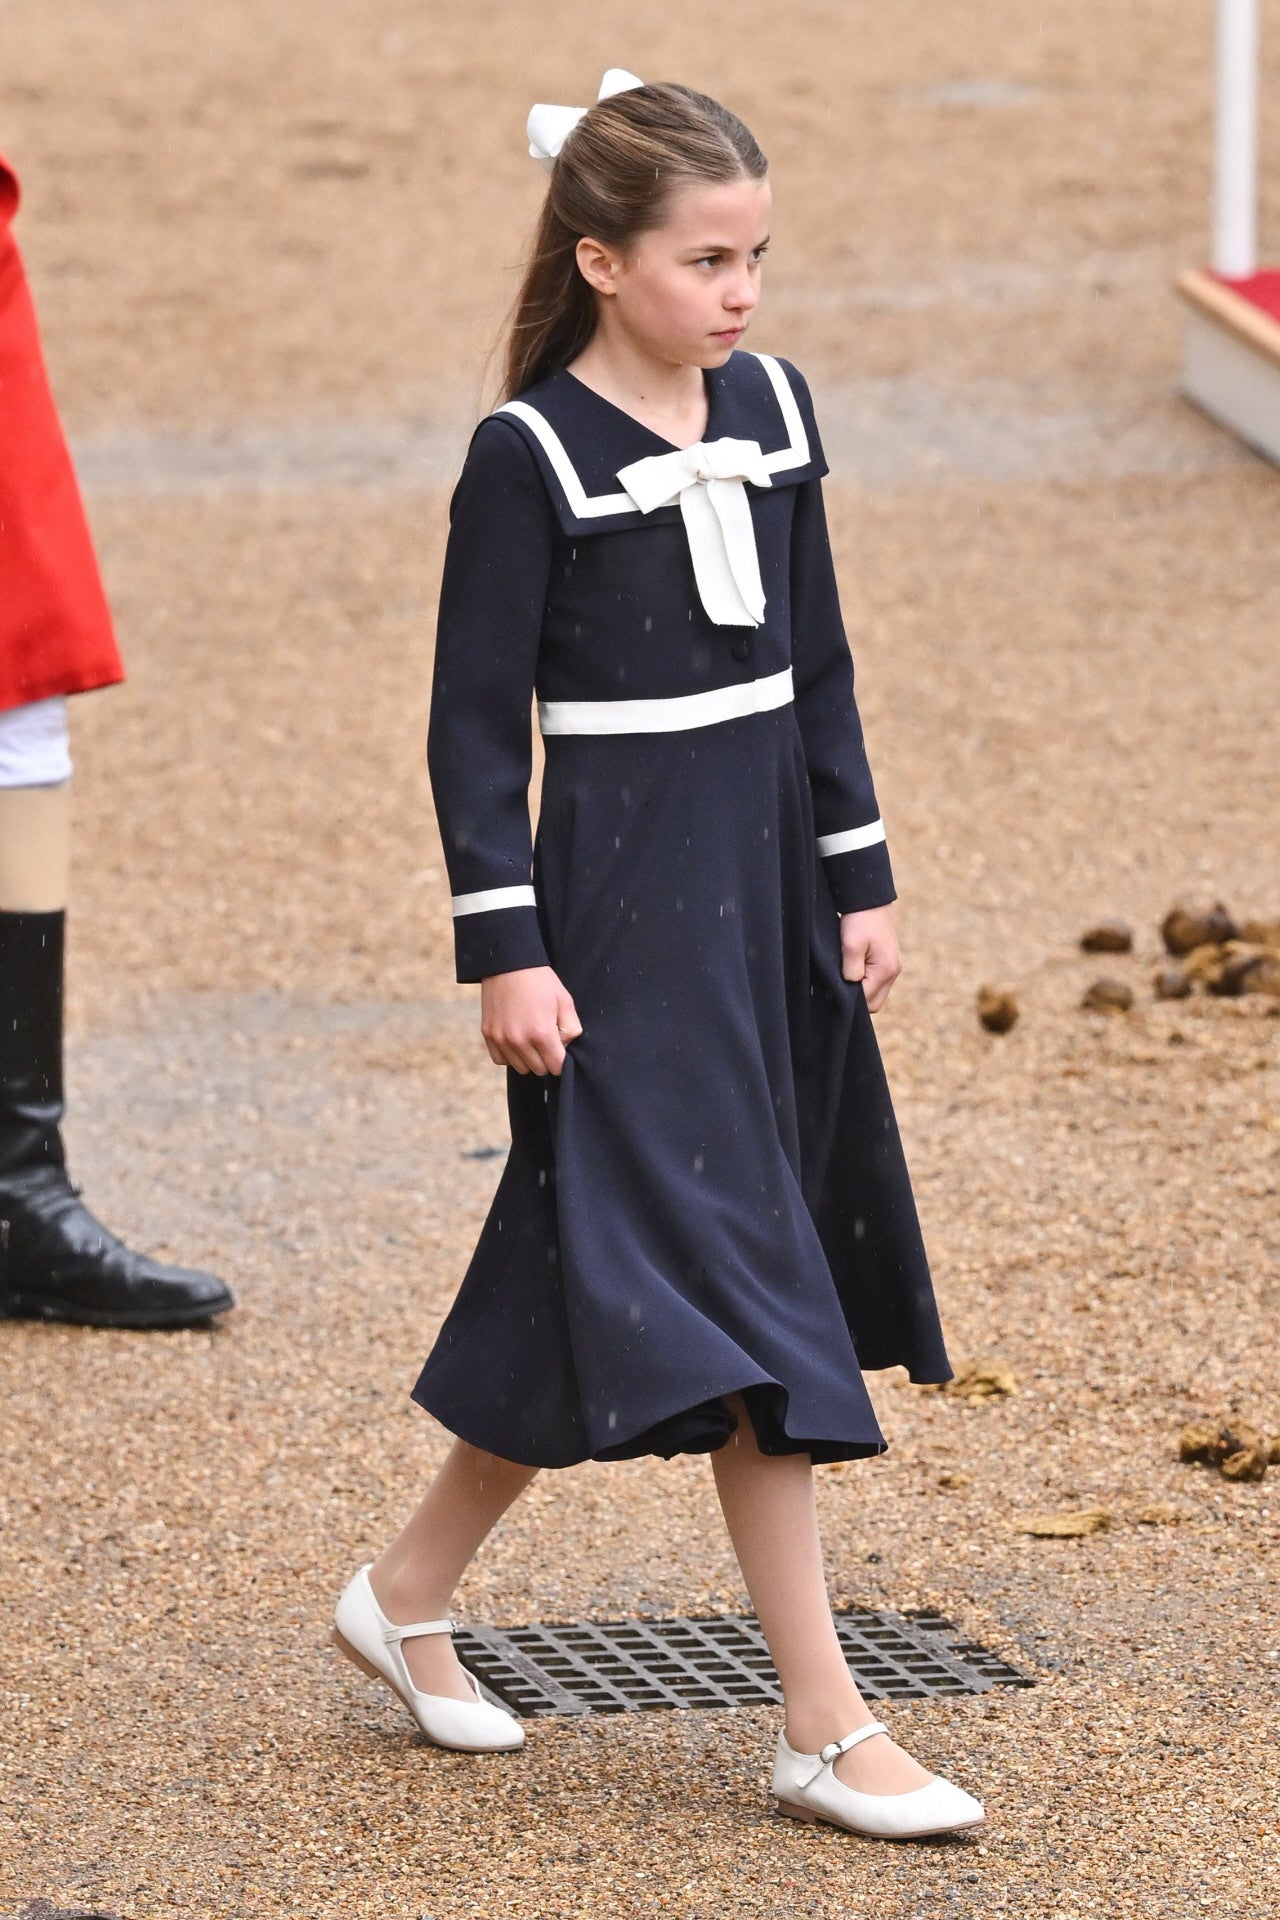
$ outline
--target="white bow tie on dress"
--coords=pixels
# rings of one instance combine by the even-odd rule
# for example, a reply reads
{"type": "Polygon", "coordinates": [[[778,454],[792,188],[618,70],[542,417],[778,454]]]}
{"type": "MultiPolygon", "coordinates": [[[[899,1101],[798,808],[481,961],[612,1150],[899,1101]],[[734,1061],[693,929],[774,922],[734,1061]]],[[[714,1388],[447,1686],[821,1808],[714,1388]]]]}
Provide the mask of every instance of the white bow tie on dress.
{"type": "Polygon", "coordinates": [[[700,597],[710,619],[719,625],[758,626],[763,620],[765,603],[750,504],[743,482],[766,488],[773,483],[757,441],[726,437],[643,459],[619,471],[616,477],[642,514],[679,502],[700,597]]]}
{"type": "MultiPolygon", "coordinates": [[[[530,154],[549,172],[567,136],[589,109],[538,103],[530,111],[526,127],[530,154]]],[[[644,82],[624,69],[610,68],[603,77],[597,99],[604,100],[618,93],[643,86],[644,82]]]]}

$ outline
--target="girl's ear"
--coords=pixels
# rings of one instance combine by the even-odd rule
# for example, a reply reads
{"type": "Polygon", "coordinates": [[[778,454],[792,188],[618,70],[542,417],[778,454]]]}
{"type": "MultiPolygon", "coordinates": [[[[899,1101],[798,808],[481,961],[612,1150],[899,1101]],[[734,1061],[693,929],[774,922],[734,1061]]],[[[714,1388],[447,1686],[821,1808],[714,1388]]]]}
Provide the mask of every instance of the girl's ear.
{"type": "Polygon", "coordinates": [[[619,263],[618,257],[612,250],[590,237],[584,237],[577,242],[575,251],[578,267],[584,278],[597,293],[610,296],[616,293],[616,280],[619,263]]]}

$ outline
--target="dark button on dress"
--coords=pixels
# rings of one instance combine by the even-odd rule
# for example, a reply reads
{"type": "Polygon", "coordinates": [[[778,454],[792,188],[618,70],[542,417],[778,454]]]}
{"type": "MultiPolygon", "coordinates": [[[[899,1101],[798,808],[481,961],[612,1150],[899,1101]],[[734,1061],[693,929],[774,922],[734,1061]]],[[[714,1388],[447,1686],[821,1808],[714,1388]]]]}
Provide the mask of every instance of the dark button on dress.
{"type": "Polygon", "coordinates": [[[842,978],[839,913],[885,904],[896,896],[857,713],[820,489],[825,467],[805,381],[788,363],[740,351],[706,377],[710,412],[703,444],[751,442],[769,471],[708,485],[706,497],[746,494],[764,617],[710,617],[681,500],[640,511],[619,476],[675,449],[562,368],[480,423],[453,498],[442,593],[427,756],[453,894],[459,981],[550,963],[572,995],[583,1026],[558,1077],[506,1072],[512,1146],[476,1249],[412,1395],[450,1431],[495,1454],[537,1466],[715,1448],[734,1428],[724,1396],[741,1390],[763,1451],[807,1451],[816,1464],[885,1450],[861,1371],[901,1364],[921,1383],[951,1378],[907,1169],[863,988],[842,978]],[[538,830],[531,842],[528,803],[534,694],[546,747],[538,830]]]}

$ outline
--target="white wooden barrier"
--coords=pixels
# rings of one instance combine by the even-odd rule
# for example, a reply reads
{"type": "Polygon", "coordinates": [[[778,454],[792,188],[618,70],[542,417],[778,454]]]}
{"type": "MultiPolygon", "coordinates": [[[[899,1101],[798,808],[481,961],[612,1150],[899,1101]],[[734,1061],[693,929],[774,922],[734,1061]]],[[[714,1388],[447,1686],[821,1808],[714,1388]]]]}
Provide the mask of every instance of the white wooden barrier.
{"type": "Polygon", "coordinates": [[[1219,0],[1217,22],[1213,270],[1227,278],[1246,278],[1257,269],[1257,140],[1259,40],[1258,0],[1219,0]]]}
{"type": "Polygon", "coordinates": [[[1218,0],[1212,254],[1210,271],[1188,270],[1175,283],[1184,304],[1184,367],[1182,390],[1186,397],[1273,462],[1280,466],[1280,273],[1259,271],[1257,221],[1259,26],[1258,0],[1218,0]]]}

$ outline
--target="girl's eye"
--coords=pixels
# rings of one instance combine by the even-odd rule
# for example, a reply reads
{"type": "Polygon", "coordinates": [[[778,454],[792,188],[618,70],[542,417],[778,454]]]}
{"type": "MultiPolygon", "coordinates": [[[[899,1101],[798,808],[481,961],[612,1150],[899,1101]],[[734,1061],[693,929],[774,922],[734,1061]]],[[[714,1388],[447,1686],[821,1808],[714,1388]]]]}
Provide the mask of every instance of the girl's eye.
{"type": "MultiPolygon", "coordinates": [[[[699,266],[713,266],[719,263],[723,256],[716,254],[699,257],[694,263],[699,266]]],[[[767,250],[767,246],[761,246],[750,251],[748,258],[752,263],[759,264],[767,250]]]]}

